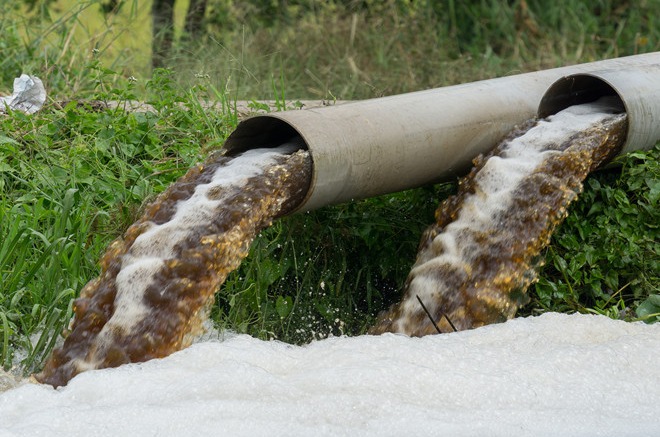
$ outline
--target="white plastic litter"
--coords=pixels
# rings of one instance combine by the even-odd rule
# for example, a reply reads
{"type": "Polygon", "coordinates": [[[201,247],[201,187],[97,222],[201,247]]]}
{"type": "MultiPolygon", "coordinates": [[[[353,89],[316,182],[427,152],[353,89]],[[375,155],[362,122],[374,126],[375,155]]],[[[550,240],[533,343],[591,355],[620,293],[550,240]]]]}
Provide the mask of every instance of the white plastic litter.
{"type": "Polygon", "coordinates": [[[0,113],[6,112],[6,107],[29,114],[33,114],[42,108],[46,100],[46,91],[42,82],[38,77],[23,74],[14,80],[13,89],[13,94],[9,96],[0,97],[0,113]]]}
{"type": "Polygon", "coordinates": [[[625,323],[600,316],[551,314],[538,317],[522,318],[474,330],[420,338],[392,335],[331,338],[300,347],[274,341],[264,342],[245,335],[232,336],[223,341],[205,341],[161,360],[81,373],[62,389],[27,382],[0,395],[0,436],[134,436],[138,435],[317,436],[651,436],[660,434],[660,324],[625,323]]]}

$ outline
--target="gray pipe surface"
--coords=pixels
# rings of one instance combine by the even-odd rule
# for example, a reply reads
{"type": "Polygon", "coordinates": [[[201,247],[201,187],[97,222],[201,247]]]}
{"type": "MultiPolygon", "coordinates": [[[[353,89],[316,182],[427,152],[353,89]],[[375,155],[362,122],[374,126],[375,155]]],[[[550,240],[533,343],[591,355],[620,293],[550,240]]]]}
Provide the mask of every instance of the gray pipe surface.
{"type": "MultiPolygon", "coordinates": [[[[542,98],[547,89],[560,78],[580,73],[623,70],[634,71],[639,67],[660,66],[660,52],[651,53],[529,73],[327,107],[274,113],[252,117],[241,122],[224,144],[229,154],[257,147],[274,147],[300,135],[312,157],[313,173],[311,187],[297,211],[314,209],[327,205],[404,190],[454,177],[467,169],[474,157],[491,149],[516,125],[536,115],[542,98]]],[[[647,121],[648,112],[629,103],[626,109],[632,111],[635,124],[625,150],[650,143],[656,132],[643,140],[644,133],[660,114],[654,105],[653,121],[647,121]]],[[[648,73],[644,80],[656,93],[660,86],[657,74],[648,73]]],[[[628,88],[618,82],[611,87],[627,92],[636,87],[632,82],[628,88]]]]}

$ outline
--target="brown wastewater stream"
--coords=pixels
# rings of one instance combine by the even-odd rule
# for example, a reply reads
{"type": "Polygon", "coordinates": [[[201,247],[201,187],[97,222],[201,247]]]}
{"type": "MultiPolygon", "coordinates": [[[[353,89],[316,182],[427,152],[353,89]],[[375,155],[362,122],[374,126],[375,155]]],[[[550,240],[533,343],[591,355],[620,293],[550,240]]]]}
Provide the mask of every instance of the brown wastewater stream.
{"type": "MultiPolygon", "coordinates": [[[[274,149],[255,149],[234,157],[219,155],[194,168],[148,206],[144,215],[110,246],[101,261],[101,276],[87,284],[74,304],[75,316],[64,344],[53,351],[42,372],[34,376],[41,382],[60,387],[82,371],[163,357],[185,347],[199,334],[215,292],[230,272],[238,267],[258,232],[299,205],[311,184],[312,164],[309,154],[294,143],[274,149]]],[[[626,135],[627,118],[606,102],[572,107],[548,119],[531,123],[513,133],[487,156],[478,157],[470,174],[461,180],[458,194],[445,200],[436,211],[436,222],[424,232],[416,261],[406,283],[403,300],[381,316],[371,333],[396,332],[417,336],[468,329],[509,319],[526,300],[526,289],[536,278],[535,268],[540,254],[556,225],[564,219],[569,203],[578,196],[585,176],[617,153],[626,135]]]]}

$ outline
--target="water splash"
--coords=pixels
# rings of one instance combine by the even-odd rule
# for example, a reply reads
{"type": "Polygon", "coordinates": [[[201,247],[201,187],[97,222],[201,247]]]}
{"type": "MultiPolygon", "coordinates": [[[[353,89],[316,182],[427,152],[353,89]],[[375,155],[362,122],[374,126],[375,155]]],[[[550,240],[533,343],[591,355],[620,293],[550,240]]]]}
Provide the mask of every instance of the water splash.
{"type": "Polygon", "coordinates": [[[204,164],[193,168],[152,203],[141,218],[127,230],[123,237],[112,243],[101,261],[101,275],[84,287],[74,305],[75,316],[71,330],[62,347],[54,350],[41,373],[35,375],[38,381],[57,386],[65,385],[73,376],[85,370],[112,367],[131,362],[139,362],[166,356],[189,345],[195,335],[199,334],[216,290],[248,254],[250,244],[259,231],[270,224],[273,219],[295,208],[307,192],[311,178],[311,160],[308,153],[293,143],[274,149],[250,150],[234,158],[223,156],[212,157],[204,164]]]}
{"type": "Polygon", "coordinates": [[[527,132],[515,132],[488,155],[478,157],[470,174],[460,181],[458,194],[445,200],[436,211],[436,222],[423,233],[416,261],[406,281],[403,300],[381,316],[370,333],[397,332],[417,336],[468,329],[506,320],[513,317],[519,307],[528,301],[526,288],[535,281],[540,252],[548,243],[553,230],[567,216],[567,207],[577,196],[587,175],[615,155],[623,143],[627,130],[627,119],[616,103],[607,98],[594,103],[574,106],[546,119],[526,126],[527,132]]]}

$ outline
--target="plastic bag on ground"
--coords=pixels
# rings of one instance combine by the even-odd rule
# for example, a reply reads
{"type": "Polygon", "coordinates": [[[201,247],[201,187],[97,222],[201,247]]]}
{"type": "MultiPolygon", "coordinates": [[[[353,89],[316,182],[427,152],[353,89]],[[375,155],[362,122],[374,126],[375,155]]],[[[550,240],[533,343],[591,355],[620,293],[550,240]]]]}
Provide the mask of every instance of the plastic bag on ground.
{"type": "Polygon", "coordinates": [[[29,114],[33,114],[42,108],[46,100],[46,91],[42,82],[38,77],[23,74],[14,80],[14,86],[12,95],[3,97],[0,97],[0,113],[5,113],[7,107],[13,110],[17,110],[29,114]]]}

